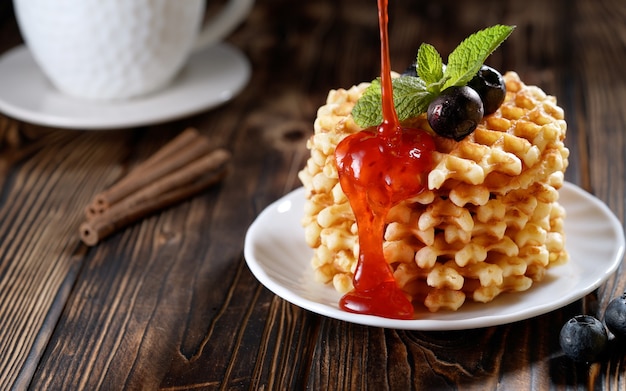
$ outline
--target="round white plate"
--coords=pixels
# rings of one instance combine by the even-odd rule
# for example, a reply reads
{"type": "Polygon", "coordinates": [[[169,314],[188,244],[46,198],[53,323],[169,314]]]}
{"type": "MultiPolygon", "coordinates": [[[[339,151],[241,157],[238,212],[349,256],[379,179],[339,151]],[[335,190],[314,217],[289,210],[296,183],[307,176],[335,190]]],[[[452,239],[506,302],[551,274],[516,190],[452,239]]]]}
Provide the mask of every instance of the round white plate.
{"type": "Polygon", "coordinates": [[[305,195],[304,188],[295,190],[267,207],[250,226],[246,236],[244,254],[249,267],[258,280],[277,295],[296,305],[319,314],[353,323],[381,327],[418,330],[454,330],[478,328],[510,323],[543,314],[571,303],[596,289],[619,267],[624,253],[624,232],[621,224],[604,203],[573,184],[566,183],[560,191],[560,203],[565,207],[567,214],[565,222],[566,246],[571,258],[567,264],[549,269],[542,283],[537,283],[526,292],[503,294],[488,304],[467,302],[457,312],[447,311],[434,313],[420,312],[416,320],[399,320],[347,312],[340,309],[337,304],[341,296],[332,286],[315,283],[313,276],[313,269],[310,262],[313,252],[304,241],[304,233],[301,224],[305,195]]]}
{"type": "Polygon", "coordinates": [[[192,55],[185,67],[177,77],[169,86],[159,92],[132,100],[113,102],[97,102],[70,97],[59,92],[48,80],[36,64],[29,50],[24,46],[17,47],[0,56],[0,112],[19,120],[45,126],[89,130],[111,129],[133,127],[164,122],[195,114],[226,102],[238,94],[248,81],[250,76],[250,66],[246,57],[236,48],[226,43],[220,43],[192,55]]]}

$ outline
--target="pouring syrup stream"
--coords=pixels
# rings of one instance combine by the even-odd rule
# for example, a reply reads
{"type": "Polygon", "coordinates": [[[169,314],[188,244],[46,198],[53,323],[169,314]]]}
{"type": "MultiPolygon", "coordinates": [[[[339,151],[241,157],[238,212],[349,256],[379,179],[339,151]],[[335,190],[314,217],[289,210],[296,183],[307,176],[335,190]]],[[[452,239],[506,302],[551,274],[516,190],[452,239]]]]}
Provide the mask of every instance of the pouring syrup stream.
{"type": "Polygon", "coordinates": [[[340,307],[346,311],[400,319],[412,319],[414,315],[413,305],[397,284],[390,266],[383,253],[383,241],[386,215],[395,204],[423,191],[426,177],[432,166],[432,152],[435,147],[431,136],[423,130],[401,127],[394,106],[389,52],[387,0],[378,0],[378,11],[381,45],[381,73],[383,122],[379,125],[348,136],[337,145],[335,156],[341,186],[349,201],[356,218],[359,240],[359,257],[353,281],[354,289],[341,298],[340,307]]]}

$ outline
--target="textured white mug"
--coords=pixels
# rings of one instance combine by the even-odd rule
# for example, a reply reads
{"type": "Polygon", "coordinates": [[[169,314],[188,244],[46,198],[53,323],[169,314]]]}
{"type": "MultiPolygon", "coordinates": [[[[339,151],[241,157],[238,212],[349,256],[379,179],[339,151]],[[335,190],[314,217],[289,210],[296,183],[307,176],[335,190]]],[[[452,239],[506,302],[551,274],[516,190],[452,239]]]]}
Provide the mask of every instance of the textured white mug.
{"type": "Polygon", "coordinates": [[[193,51],[198,50],[220,41],[240,24],[250,11],[254,0],[228,0],[221,12],[203,24],[205,0],[13,0],[19,27],[25,42],[36,62],[54,86],[67,95],[94,100],[121,100],[136,97],[154,92],[166,86],[182,68],[193,51]]]}

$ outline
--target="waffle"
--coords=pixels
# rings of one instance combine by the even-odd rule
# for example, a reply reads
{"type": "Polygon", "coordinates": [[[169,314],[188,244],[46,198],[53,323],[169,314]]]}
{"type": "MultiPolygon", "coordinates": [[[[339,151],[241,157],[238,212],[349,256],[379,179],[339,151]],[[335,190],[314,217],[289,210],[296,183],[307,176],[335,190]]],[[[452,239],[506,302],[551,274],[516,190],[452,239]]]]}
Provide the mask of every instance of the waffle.
{"type": "MultiPolygon", "coordinates": [[[[387,215],[383,249],[399,286],[417,304],[423,304],[429,311],[458,310],[466,301],[489,302],[502,293],[524,291],[543,278],[548,268],[567,261],[563,228],[564,210],[558,202],[558,189],[562,186],[569,152],[564,143],[566,132],[563,110],[557,106],[555,98],[547,95],[539,87],[525,85],[515,72],[504,74],[507,90],[506,99],[496,113],[485,117],[474,132],[461,141],[435,136],[434,166],[428,175],[428,188],[418,195],[395,205],[387,215]]],[[[350,88],[330,91],[325,105],[319,108],[314,126],[315,133],[306,143],[312,154],[298,175],[307,192],[303,222],[306,243],[314,249],[312,263],[317,281],[325,284],[332,283],[337,291],[345,293],[353,289],[352,280],[357,261],[359,246],[354,215],[340,186],[334,158],[335,147],[345,136],[363,130],[353,122],[350,112],[369,83],[364,83],[350,88]]],[[[424,115],[403,124],[409,126],[430,130],[424,115]]]]}

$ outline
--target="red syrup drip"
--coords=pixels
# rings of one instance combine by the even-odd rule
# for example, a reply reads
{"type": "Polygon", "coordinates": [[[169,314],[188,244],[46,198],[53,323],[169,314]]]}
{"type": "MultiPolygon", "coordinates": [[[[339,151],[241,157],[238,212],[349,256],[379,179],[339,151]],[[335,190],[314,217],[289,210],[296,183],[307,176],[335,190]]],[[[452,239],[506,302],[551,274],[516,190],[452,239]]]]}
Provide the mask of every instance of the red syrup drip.
{"type": "Polygon", "coordinates": [[[412,319],[414,315],[413,305],[397,284],[383,253],[383,240],[386,216],[393,205],[424,190],[426,177],[432,166],[432,152],[435,148],[433,138],[426,131],[401,127],[394,107],[389,54],[387,26],[388,21],[387,0],[378,0],[381,47],[381,74],[383,123],[349,136],[340,142],[336,149],[335,156],[341,186],[349,201],[356,218],[360,249],[358,261],[353,281],[354,289],[341,298],[340,307],[346,311],[399,319],[412,319]]]}

